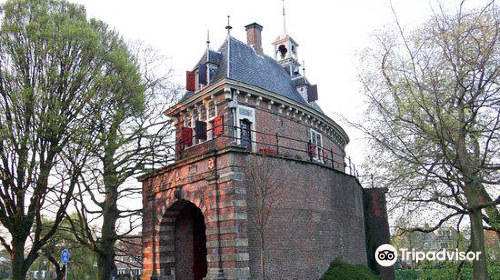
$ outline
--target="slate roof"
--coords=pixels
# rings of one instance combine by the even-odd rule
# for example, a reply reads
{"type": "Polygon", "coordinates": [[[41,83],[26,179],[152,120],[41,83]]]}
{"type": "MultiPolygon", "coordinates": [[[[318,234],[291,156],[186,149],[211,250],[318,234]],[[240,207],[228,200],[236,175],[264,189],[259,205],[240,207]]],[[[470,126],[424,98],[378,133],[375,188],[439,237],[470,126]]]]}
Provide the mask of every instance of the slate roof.
{"type": "MultiPolygon", "coordinates": [[[[218,64],[218,71],[210,83],[215,83],[225,78],[230,79],[258,87],[276,93],[301,104],[308,105],[308,104],[297,91],[295,87],[297,82],[292,80],[290,76],[282,66],[274,59],[266,55],[259,55],[248,45],[228,35],[224,42],[218,50],[207,50],[202,56],[194,68],[197,68],[199,64],[206,63],[208,58],[213,63],[218,64]]],[[[194,94],[194,92],[187,91],[181,101],[194,94]]],[[[322,112],[319,106],[315,103],[311,106],[318,111],[322,112]]]]}

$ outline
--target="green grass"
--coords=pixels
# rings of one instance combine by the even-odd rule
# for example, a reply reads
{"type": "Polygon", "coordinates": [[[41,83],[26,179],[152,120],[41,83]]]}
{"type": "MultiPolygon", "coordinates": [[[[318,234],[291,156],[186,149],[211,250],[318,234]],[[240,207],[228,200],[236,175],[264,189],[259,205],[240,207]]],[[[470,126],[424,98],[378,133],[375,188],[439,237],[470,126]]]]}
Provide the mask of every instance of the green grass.
{"type": "MultiPolygon", "coordinates": [[[[464,280],[472,280],[472,274],[473,272],[471,268],[464,268],[461,275],[457,278],[455,269],[445,268],[440,269],[404,270],[396,270],[396,280],[455,280],[459,279],[464,280]]],[[[489,270],[489,275],[491,280],[500,280],[500,267],[490,267],[489,270]]]]}
{"type": "Polygon", "coordinates": [[[320,280],[382,280],[370,271],[367,267],[360,265],[353,265],[349,264],[339,261],[335,261],[330,264],[330,266],[327,271],[320,280]]]}

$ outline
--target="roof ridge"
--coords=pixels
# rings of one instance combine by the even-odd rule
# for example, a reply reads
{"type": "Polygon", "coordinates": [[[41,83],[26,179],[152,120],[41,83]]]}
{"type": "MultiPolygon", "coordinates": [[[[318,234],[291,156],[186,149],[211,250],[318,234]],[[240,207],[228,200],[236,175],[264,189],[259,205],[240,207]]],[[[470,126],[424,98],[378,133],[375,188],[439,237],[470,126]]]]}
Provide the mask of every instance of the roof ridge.
{"type": "Polygon", "coordinates": [[[231,62],[230,56],[231,50],[230,46],[231,38],[232,38],[228,32],[227,39],[227,65],[226,74],[226,78],[230,78],[230,60],[231,62]]]}

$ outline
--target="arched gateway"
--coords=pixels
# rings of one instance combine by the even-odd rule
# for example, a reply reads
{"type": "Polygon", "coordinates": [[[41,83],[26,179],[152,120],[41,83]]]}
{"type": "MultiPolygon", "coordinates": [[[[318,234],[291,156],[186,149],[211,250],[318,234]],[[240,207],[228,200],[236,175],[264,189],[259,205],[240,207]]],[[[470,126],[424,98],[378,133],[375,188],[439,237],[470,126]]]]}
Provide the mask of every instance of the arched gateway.
{"type": "Polygon", "coordinates": [[[160,271],[170,271],[171,275],[175,275],[175,280],[201,280],[207,275],[207,266],[206,229],[203,212],[196,205],[186,200],[181,200],[176,202],[166,210],[160,226],[159,236],[160,246],[164,249],[160,253],[160,271]]]}

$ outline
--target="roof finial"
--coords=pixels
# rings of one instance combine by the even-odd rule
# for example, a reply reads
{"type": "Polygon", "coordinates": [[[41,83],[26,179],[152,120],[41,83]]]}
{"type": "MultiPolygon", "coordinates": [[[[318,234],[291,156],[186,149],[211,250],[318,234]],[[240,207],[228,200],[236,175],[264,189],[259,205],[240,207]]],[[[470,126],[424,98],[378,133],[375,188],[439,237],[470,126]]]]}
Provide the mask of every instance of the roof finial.
{"type": "Polygon", "coordinates": [[[228,35],[230,35],[230,31],[232,28],[232,26],[230,24],[230,15],[227,16],[228,20],[228,25],[224,28],[227,29],[228,35]]]}
{"type": "Polygon", "coordinates": [[[285,5],[285,0],[282,0],[283,4],[283,34],[284,34],[288,33],[286,31],[286,20],[285,5]]]}
{"type": "Polygon", "coordinates": [[[305,60],[303,60],[302,67],[303,65],[302,71],[303,69],[303,75],[305,78],[305,69],[306,71],[305,64],[305,60]]]}
{"type": "Polygon", "coordinates": [[[206,40],[207,45],[207,49],[211,48],[210,47],[210,34],[208,29],[207,32],[207,42],[206,40]]]}

